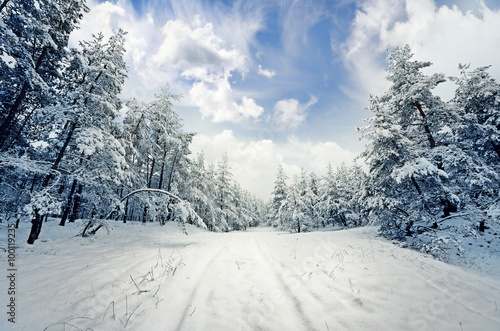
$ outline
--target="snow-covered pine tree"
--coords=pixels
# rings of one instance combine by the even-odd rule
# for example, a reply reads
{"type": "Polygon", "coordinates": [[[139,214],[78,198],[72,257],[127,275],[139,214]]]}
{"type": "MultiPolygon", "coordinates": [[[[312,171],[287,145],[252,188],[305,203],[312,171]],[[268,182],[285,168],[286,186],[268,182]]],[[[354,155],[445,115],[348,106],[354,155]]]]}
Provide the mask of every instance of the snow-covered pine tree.
{"type": "Polygon", "coordinates": [[[319,217],[318,206],[320,196],[319,189],[319,179],[317,175],[313,172],[309,173],[308,183],[307,198],[310,203],[310,216],[315,228],[319,229],[321,222],[321,218],[319,217]]]}
{"type": "Polygon", "coordinates": [[[76,27],[82,17],[83,12],[88,11],[84,0],[59,1],[55,0],[21,0],[17,1],[4,1],[1,13],[0,34],[0,87],[0,150],[4,152],[22,141],[24,131],[31,126],[25,124],[30,121],[35,110],[51,104],[57,104],[59,95],[57,86],[61,79],[61,62],[66,56],[69,35],[76,27]]]}
{"type": "Polygon", "coordinates": [[[336,220],[337,216],[338,203],[339,199],[335,173],[331,164],[328,164],[327,171],[325,175],[320,182],[319,191],[319,201],[316,208],[318,217],[321,219],[322,226],[329,224],[334,224],[336,220]]]}
{"type": "MultiPolygon", "coordinates": [[[[107,209],[114,205],[116,198],[115,188],[120,185],[126,166],[123,147],[116,137],[116,132],[120,130],[114,120],[118,115],[121,105],[121,101],[118,97],[126,75],[126,68],[123,56],[125,51],[124,46],[126,32],[119,30],[105,44],[103,34],[95,35],[93,41],[82,43],[82,51],[72,51],[73,56],[66,73],[68,84],[67,89],[72,93],[68,93],[64,104],[54,107],[66,121],[60,131],[57,148],[57,154],[51,165],[52,173],[47,174],[40,185],[40,190],[44,190],[54,179],[53,172],[58,170],[62,162],[69,164],[69,168],[73,168],[70,192],[65,210],[72,204],[73,213],[77,213],[81,196],[74,200],[70,194],[81,193],[81,183],[79,189],[75,191],[76,181],[86,184],[85,193],[92,217],[97,214],[104,215],[107,209]],[[74,149],[76,157],[72,155],[65,159],[69,151],[74,149]],[[74,148],[69,143],[75,143],[74,148]]],[[[40,209],[32,208],[34,215],[28,243],[32,244],[38,237],[41,227],[40,209]]],[[[32,203],[38,203],[34,199],[32,203]]]]}
{"type": "Polygon", "coordinates": [[[460,126],[456,127],[458,142],[462,148],[476,153],[490,165],[494,166],[498,170],[500,158],[500,85],[487,71],[490,66],[480,67],[469,71],[470,65],[458,65],[461,72],[461,77],[450,77],[457,85],[457,86],[452,104],[456,106],[461,118],[462,122],[460,126]]]}
{"type": "Polygon", "coordinates": [[[232,172],[231,174],[230,169],[227,152],[222,155],[222,160],[218,163],[218,167],[216,175],[216,184],[217,192],[216,197],[217,205],[219,209],[220,213],[220,218],[218,227],[223,231],[228,231],[230,223],[229,221],[234,219],[234,213],[232,210],[231,200],[233,195],[232,188],[232,172]]]}
{"type": "Polygon", "coordinates": [[[213,185],[209,180],[208,172],[204,163],[204,152],[198,154],[196,159],[191,164],[190,177],[189,175],[190,182],[189,186],[191,189],[188,199],[192,204],[194,209],[203,220],[205,224],[210,231],[221,231],[216,226],[216,217],[213,192],[213,185]]]}
{"type": "Polygon", "coordinates": [[[456,151],[448,160],[442,160],[452,174],[455,184],[458,188],[461,200],[468,205],[480,209],[498,199],[500,187],[500,85],[487,72],[488,67],[480,67],[468,72],[469,66],[459,65],[462,74],[460,78],[451,78],[457,85],[455,96],[448,106],[453,116],[442,129],[440,133],[447,146],[453,146],[456,151]]]}
{"type": "MultiPolygon", "coordinates": [[[[68,36],[78,24],[83,12],[88,10],[83,0],[61,1],[46,0],[40,1],[26,0],[14,1],[2,1],[0,12],[0,151],[0,176],[3,180],[0,184],[0,198],[3,202],[0,213],[16,214],[20,212],[44,177],[51,169],[47,164],[52,154],[43,147],[47,144],[46,139],[52,126],[44,118],[43,108],[61,102],[61,93],[59,86],[63,69],[62,63],[67,55],[68,36]]],[[[47,192],[35,194],[43,199],[44,203],[39,206],[52,211],[58,209],[58,204],[52,204],[51,194],[47,192]]]]}
{"type": "Polygon", "coordinates": [[[282,165],[280,164],[278,167],[278,171],[276,177],[274,189],[272,193],[272,200],[271,205],[269,209],[268,220],[268,225],[272,225],[275,227],[281,227],[283,224],[283,220],[279,218],[279,213],[281,208],[287,197],[287,185],[286,181],[288,178],[284,172],[282,165]]]}
{"type": "Polygon", "coordinates": [[[281,222],[281,228],[290,230],[298,233],[310,230],[315,226],[314,219],[314,212],[312,199],[313,195],[311,191],[307,174],[304,169],[301,169],[301,174],[293,176],[293,183],[288,188],[286,194],[286,198],[282,203],[278,213],[278,217],[281,222]]]}
{"type": "Polygon", "coordinates": [[[246,230],[246,229],[251,221],[250,211],[246,209],[246,204],[244,192],[238,182],[234,182],[232,189],[233,192],[232,197],[231,206],[233,210],[234,217],[231,223],[231,228],[234,230],[246,230]]]}
{"type": "Polygon", "coordinates": [[[366,175],[359,165],[353,165],[348,167],[343,162],[338,169],[336,174],[338,202],[337,209],[337,215],[341,221],[342,225],[348,227],[359,226],[365,224],[363,198],[365,193],[366,175]]]}
{"type": "Polygon", "coordinates": [[[372,217],[376,217],[382,224],[382,231],[390,237],[400,237],[412,234],[435,223],[444,206],[455,205],[459,202],[447,186],[448,175],[439,164],[441,156],[436,149],[435,135],[437,130],[432,119],[438,117],[443,108],[443,102],[430,91],[445,79],[440,73],[429,76],[424,75],[421,70],[431,65],[429,62],[411,61],[412,54],[410,48],[406,46],[389,53],[387,70],[389,74],[388,79],[392,84],[388,91],[380,97],[371,97],[369,109],[375,114],[368,122],[368,126],[360,129],[361,135],[370,141],[362,155],[368,162],[370,173],[369,184],[375,192],[366,202],[372,217]]]}

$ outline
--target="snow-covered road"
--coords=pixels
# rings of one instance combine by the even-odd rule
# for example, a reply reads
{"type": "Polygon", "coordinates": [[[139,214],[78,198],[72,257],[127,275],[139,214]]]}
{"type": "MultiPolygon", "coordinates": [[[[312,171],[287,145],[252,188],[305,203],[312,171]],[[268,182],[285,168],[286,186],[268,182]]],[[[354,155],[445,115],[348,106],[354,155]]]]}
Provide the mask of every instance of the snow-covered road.
{"type": "MultiPolygon", "coordinates": [[[[500,330],[500,277],[489,273],[467,270],[440,262],[419,253],[398,247],[378,237],[374,228],[292,234],[267,228],[250,229],[246,231],[217,234],[188,227],[189,236],[183,235],[173,223],[166,226],[131,224],[117,224],[110,234],[98,233],[95,239],[71,237],[77,230],[73,224],[63,228],[49,222],[42,231],[42,240],[34,246],[20,245],[17,251],[19,268],[16,325],[11,325],[4,317],[0,323],[0,330],[283,330],[500,330]]],[[[3,291],[7,282],[2,278],[0,285],[3,291]]],[[[24,230],[20,228],[18,237],[23,238],[24,230]]]]}

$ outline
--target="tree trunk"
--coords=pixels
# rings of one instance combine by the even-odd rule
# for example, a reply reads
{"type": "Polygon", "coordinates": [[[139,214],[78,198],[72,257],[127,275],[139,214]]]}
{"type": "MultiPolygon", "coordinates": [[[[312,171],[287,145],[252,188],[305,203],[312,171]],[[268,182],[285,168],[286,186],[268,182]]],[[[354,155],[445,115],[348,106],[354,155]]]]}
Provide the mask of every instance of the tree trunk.
{"type": "Polygon", "coordinates": [[[142,223],[146,223],[147,217],[147,205],[145,206],[144,207],[142,221],[142,223]]]}
{"type": "Polygon", "coordinates": [[[71,216],[69,217],[69,221],[70,223],[74,223],[77,218],[81,203],[81,196],[83,188],[82,184],[78,184],[77,192],[73,200],[73,207],[71,212],[71,216]]]}
{"type": "Polygon", "coordinates": [[[127,222],[128,212],[128,206],[129,200],[127,199],[125,206],[123,221],[123,223],[126,223],[127,222]]]}
{"type": "Polygon", "coordinates": [[[68,217],[71,207],[73,200],[73,196],[77,185],[77,181],[75,178],[72,183],[72,184],[65,208],[59,225],[62,226],[64,226],[68,217]]]}
{"type": "Polygon", "coordinates": [[[430,144],[430,147],[433,148],[436,146],[435,141],[431,133],[429,126],[428,126],[426,121],[426,117],[425,113],[424,113],[420,103],[417,101],[415,101],[414,105],[416,106],[420,114],[423,119],[424,123],[424,129],[427,135],[428,140],[430,144]]]}
{"type": "Polygon", "coordinates": [[[160,173],[160,177],[159,182],[158,189],[163,189],[164,170],[165,165],[166,153],[166,144],[164,144],[164,150],[162,163],[160,173]]]}
{"type": "MultiPolygon", "coordinates": [[[[0,127],[0,149],[6,141],[9,129],[15,116],[19,113],[19,108],[26,96],[29,85],[27,81],[25,81],[22,88],[13,105],[12,105],[6,118],[0,127]]],[[[48,51],[48,46],[45,46],[42,51],[39,57],[35,66],[35,71],[37,71],[41,65],[48,51]]],[[[4,7],[7,3],[7,0],[5,0],[2,4],[4,7]]],[[[0,7],[0,12],[2,8],[3,10],[3,7],[0,7]]]]}
{"type": "Polygon", "coordinates": [[[38,237],[40,233],[43,222],[42,223],[42,218],[40,214],[38,209],[37,208],[34,212],[35,215],[32,221],[32,225],[29,237],[27,243],[31,245],[32,244],[34,244],[35,240],[39,238],[38,237]]]}
{"type": "Polygon", "coordinates": [[[34,188],[36,181],[37,177],[36,172],[33,176],[32,185],[30,191],[30,193],[33,193],[34,188]]]}
{"type": "Polygon", "coordinates": [[[20,106],[26,95],[26,93],[28,88],[28,84],[29,83],[25,82],[22,88],[20,93],[11,107],[7,116],[4,121],[0,127],[0,148],[2,147],[5,142],[6,142],[9,131],[9,129],[13,120],[15,116],[18,112],[20,106]]]}
{"type": "Polygon", "coordinates": [[[7,146],[5,146],[4,151],[8,150],[13,147],[15,143],[23,131],[26,125],[31,118],[31,117],[36,109],[37,109],[39,105],[36,105],[26,117],[21,127],[15,135],[7,146]]]}
{"type": "Polygon", "coordinates": [[[417,191],[419,195],[423,195],[422,194],[421,190],[417,182],[413,176],[411,176],[411,180],[417,191]]]}
{"type": "Polygon", "coordinates": [[[171,186],[173,182],[173,178],[175,167],[177,162],[177,158],[179,151],[179,149],[177,149],[176,154],[175,152],[174,158],[172,162],[172,166],[170,171],[168,184],[167,189],[167,191],[171,191],[171,186]]]}
{"type": "Polygon", "coordinates": [[[10,0],[4,0],[2,4],[0,6],[0,12],[2,11],[9,1],[10,0]]]}
{"type": "Polygon", "coordinates": [[[150,188],[151,188],[153,174],[154,172],[155,163],[155,159],[153,157],[150,173],[150,175],[149,175],[147,187],[150,188]]]}
{"type": "MultiPolygon", "coordinates": [[[[74,132],[76,128],[76,121],[73,121],[65,141],[56,159],[50,168],[53,170],[57,170],[60,163],[63,157],[71,139],[74,132]]],[[[41,221],[40,215],[38,215],[38,211],[35,211],[34,219],[33,217],[32,222],[32,226],[30,235],[28,241],[29,244],[33,244],[38,237],[41,228],[41,224],[39,225],[41,221]]],[[[45,177],[40,188],[43,189],[48,186],[48,185],[53,178],[53,173],[48,173],[45,177]]]]}

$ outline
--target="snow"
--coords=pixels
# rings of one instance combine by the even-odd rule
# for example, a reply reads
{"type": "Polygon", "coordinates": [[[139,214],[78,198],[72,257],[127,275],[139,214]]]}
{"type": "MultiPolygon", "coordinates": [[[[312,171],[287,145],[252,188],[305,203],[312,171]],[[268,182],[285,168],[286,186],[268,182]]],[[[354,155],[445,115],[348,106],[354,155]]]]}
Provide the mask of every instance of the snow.
{"type": "MultiPolygon", "coordinates": [[[[83,238],[75,236],[86,222],[82,221],[62,227],[53,219],[44,223],[40,239],[32,247],[24,243],[29,230],[28,222],[21,225],[16,234],[17,287],[18,291],[16,325],[9,324],[5,316],[0,320],[0,330],[338,330],[500,330],[500,266],[468,269],[443,263],[421,253],[403,248],[376,236],[376,227],[294,234],[269,228],[252,228],[243,232],[211,233],[186,224],[188,235],[184,235],[175,222],[162,227],[157,224],[110,223],[115,227],[108,233],[100,230],[94,237],[83,238]]],[[[6,249],[6,223],[0,225],[2,248],[6,249]]],[[[7,277],[0,277],[0,289],[7,289],[7,277]]],[[[1,254],[1,264],[6,265],[7,254],[1,254]]]]}
{"type": "Polygon", "coordinates": [[[0,52],[0,58],[9,68],[13,69],[16,67],[17,63],[16,59],[13,57],[5,53],[0,52]]]}
{"type": "Polygon", "coordinates": [[[437,174],[446,178],[449,177],[447,173],[439,169],[425,158],[421,157],[411,162],[404,164],[401,168],[394,170],[392,176],[396,181],[397,183],[401,183],[405,178],[409,178],[415,175],[425,177],[433,174],[437,174]]]}

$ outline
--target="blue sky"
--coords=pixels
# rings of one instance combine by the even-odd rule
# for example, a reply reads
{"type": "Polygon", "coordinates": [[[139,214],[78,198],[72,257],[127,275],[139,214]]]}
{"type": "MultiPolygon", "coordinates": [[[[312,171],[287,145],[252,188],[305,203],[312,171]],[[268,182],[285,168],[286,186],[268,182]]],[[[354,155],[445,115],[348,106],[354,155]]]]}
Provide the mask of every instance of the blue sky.
{"type": "MultiPolygon", "coordinates": [[[[282,164],[290,177],[302,168],[322,175],[328,165],[352,164],[365,145],[355,133],[354,127],[364,125],[363,120],[371,115],[365,108],[370,94],[382,94],[387,87],[384,70],[386,50],[407,44],[411,46],[416,59],[434,62],[431,72],[442,72],[449,76],[458,74],[458,63],[471,63],[473,67],[493,64],[490,72],[496,79],[500,79],[498,52],[500,48],[500,1],[448,0],[341,0],[337,1],[305,0],[212,1],[204,0],[121,0],[109,2],[89,0],[91,10],[71,39],[73,45],[99,31],[109,35],[113,29],[120,27],[128,31],[126,60],[129,67],[129,76],[122,97],[148,101],[168,82],[172,92],[184,95],[174,107],[183,119],[185,130],[197,132],[191,148],[194,153],[204,150],[207,163],[215,162],[227,151],[234,175],[243,187],[263,198],[269,197],[278,165],[282,164]]],[[[447,82],[435,92],[447,100],[453,95],[453,84],[447,82]]]]}

